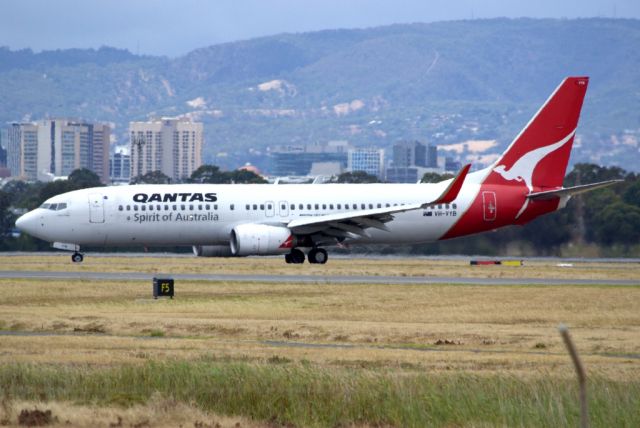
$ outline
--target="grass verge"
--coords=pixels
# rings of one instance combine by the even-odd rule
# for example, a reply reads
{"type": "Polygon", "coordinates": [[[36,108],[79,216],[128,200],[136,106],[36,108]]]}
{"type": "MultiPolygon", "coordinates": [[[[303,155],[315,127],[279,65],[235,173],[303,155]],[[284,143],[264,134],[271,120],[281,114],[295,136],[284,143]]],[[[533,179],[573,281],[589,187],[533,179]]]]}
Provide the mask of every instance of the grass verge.
{"type": "MultiPolygon", "coordinates": [[[[242,416],[255,421],[302,426],[372,425],[381,426],[480,426],[489,425],[512,426],[577,426],[579,415],[577,387],[572,379],[542,377],[523,379],[503,375],[477,376],[462,373],[433,375],[410,372],[315,367],[308,363],[293,363],[278,361],[271,364],[228,363],[216,361],[187,362],[171,361],[132,366],[126,365],[107,368],[21,364],[0,365],[0,383],[5,397],[22,400],[65,401],[87,405],[129,407],[144,404],[159,396],[194,406],[204,411],[230,416],[242,416]]],[[[595,377],[589,380],[590,415],[593,426],[640,426],[640,381],[624,382],[595,377]]]]}

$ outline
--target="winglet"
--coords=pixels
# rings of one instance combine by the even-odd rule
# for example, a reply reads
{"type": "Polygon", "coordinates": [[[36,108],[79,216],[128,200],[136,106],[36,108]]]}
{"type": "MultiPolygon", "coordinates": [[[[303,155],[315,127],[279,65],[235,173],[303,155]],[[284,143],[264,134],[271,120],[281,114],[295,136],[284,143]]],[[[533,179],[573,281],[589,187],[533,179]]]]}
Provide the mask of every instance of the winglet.
{"type": "Polygon", "coordinates": [[[443,192],[438,198],[431,202],[425,204],[422,206],[426,206],[436,204],[449,203],[453,201],[457,198],[459,191],[460,191],[471,166],[471,164],[467,164],[462,168],[443,192]]]}

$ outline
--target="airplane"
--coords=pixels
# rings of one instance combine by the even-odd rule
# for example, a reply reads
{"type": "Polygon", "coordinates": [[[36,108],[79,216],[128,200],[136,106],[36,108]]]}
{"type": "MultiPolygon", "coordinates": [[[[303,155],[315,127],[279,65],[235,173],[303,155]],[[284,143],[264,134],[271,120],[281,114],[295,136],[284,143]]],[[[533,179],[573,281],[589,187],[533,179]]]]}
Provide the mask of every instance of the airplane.
{"type": "Polygon", "coordinates": [[[82,189],[55,196],[17,220],[16,225],[20,230],[51,243],[54,248],[72,251],[72,262],[83,262],[80,246],[192,246],[196,256],[215,257],[266,255],[284,255],[286,263],[304,263],[325,264],[328,259],[327,247],[352,244],[416,244],[459,237],[514,224],[524,224],[539,216],[563,208],[572,196],[616,183],[619,179],[566,188],[562,186],[589,77],[567,77],[557,88],[499,158],[489,167],[472,172],[466,164],[455,177],[438,183],[394,184],[321,184],[313,185],[223,184],[133,185],[82,189]]]}

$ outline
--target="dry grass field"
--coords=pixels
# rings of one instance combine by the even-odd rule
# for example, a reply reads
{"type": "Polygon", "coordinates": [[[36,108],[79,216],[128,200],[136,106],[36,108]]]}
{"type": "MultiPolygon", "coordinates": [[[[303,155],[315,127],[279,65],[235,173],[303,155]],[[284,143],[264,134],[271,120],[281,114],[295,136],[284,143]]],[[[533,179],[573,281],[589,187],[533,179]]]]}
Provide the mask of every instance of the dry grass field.
{"type": "MultiPolygon", "coordinates": [[[[280,284],[192,281],[176,282],[176,299],[151,299],[151,281],[126,282],[63,280],[50,281],[1,279],[0,284],[0,370],[0,380],[10,383],[14,396],[4,404],[5,421],[13,423],[20,407],[35,406],[41,397],[20,382],[22,370],[116,370],[127,367],[144,369],[154,363],[211,364],[221,371],[236,364],[255,368],[288,366],[293,370],[315,370],[330,376],[342,373],[354,374],[353,385],[374,376],[407,380],[424,375],[446,380],[467,376],[492,384],[509,378],[533,386],[550,378],[571,384],[574,371],[556,329],[561,321],[569,326],[589,373],[612,389],[638,391],[640,383],[640,286],[483,286],[462,285],[280,284]]],[[[256,273],[320,275],[390,275],[529,278],[640,279],[640,266],[632,264],[576,264],[571,268],[561,268],[550,262],[536,262],[523,267],[469,267],[462,261],[395,260],[332,260],[325,266],[287,266],[280,259],[90,258],[82,265],[73,265],[63,257],[0,257],[0,270],[42,270],[139,271],[151,273],[256,273]]],[[[222,425],[261,426],[270,422],[259,414],[220,407],[204,408],[195,397],[193,402],[180,400],[173,413],[159,419],[150,416],[156,401],[124,403],[126,410],[114,410],[107,404],[68,402],[55,387],[40,408],[58,409],[58,414],[73,414],[69,424],[82,426],[86,413],[101,412],[104,427],[126,414],[128,425],[147,420],[149,426],[197,426],[198,421],[215,421],[222,425]],[[194,409],[193,417],[184,418],[194,409]]],[[[382,419],[299,415],[285,413],[273,416],[278,423],[325,426],[327,420],[356,425],[378,424],[420,426],[421,419],[382,419]]],[[[492,420],[487,416],[480,419],[442,420],[457,425],[500,425],[524,422],[517,418],[492,420]]],[[[533,419],[528,425],[564,423],[560,419],[533,419]]],[[[640,414],[632,415],[630,421],[640,420],[640,414]]],[[[428,425],[441,425],[438,418],[428,425]]]]}
{"type": "Polygon", "coordinates": [[[160,257],[95,257],[89,253],[82,264],[75,264],[70,261],[69,253],[61,253],[57,255],[31,256],[0,256],[0,270],[50,271],[127,272],[141,272],[153,274],[204,274],[208,273],[223,274],[256,274],[293,276],[298,275],[342,275],[409,276],[506,278],[605,279],[640,280],[640,263],[573,263],[573,267],[558,266],[558,262],[550,261],[527,261],[523,267],[498,266],[486,267],[470,266],[468,260],[441,260],[382,258],[333,258],[325,265],[286,265],[282,257],[240,258],[207,258],[185,257],[174,258],[160,257]]]}

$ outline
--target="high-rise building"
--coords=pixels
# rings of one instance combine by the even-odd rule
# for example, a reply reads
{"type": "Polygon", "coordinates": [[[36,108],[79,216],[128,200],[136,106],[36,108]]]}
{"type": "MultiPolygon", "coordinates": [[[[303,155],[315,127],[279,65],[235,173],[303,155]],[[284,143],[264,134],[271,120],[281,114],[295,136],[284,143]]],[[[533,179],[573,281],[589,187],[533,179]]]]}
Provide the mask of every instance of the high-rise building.
{"type": "Polygon", "coordinates": [[[438,168],[438,163],[437,146],[429,144],[427,145],[426,158],[426,162],[425,166],[428,168],[438,168]]]}
{"type": "Polygon", "coordinates": [[[131,177],[136,177],[154,171],[160,171],[173,180],[178,180],[189,177],[194,171],[202,165],[203,127],[202,123],[180,118],[163,118],[144,122],[130,122],[129,126],[131,158],[131,177]]]}
{"type": "Polygon", "coordinates": [[[8,140],[8,133],[6,129],[0,129],[0,167],[6,167],[7,165],[7,152],[6,150],[5,145],[8,140]]]}
{"type": "Polygon", "coordinates": [[[351,171],[363,171],[380,179],[384,178],[384,149],[368,148],[359,148],[359,149],[348,150],[348,164],[347,169],[351,171]]]}
{"type": "Polygon", "coordinates": [[[97,174],[102,182],[108,182],[108,154],[110,138],[110,126],[103,124],[97,124],[69,119],[47,119],[32,123],[12,123],[8,130],[8,165],[13,176],[21,177],[28,180],[47,180],[55,176],[68,176],[74,169],[85,168],[91,170],[97,174]]]}
{"type": "Polygon", "coordinates": [[[353,147],[346,141],[339,140],[337,141],[330,141],[323,144],[278,146],[271,150],[269,154],[270,158],[270,173],[274,176],[305,176],[309,174],[314,164],[323,163],[331,163],[338,162],[343,168],[347,168],[348,160],[348,151],[353,147]]]}
{"type": "Polygon", "coordinates": [[[413,166],[426,166],[426,146],[418,141],[401,141],[393,145],[393,166],[397,168],[405,168],[413,166]]]}
{"type": "Polygon", "coordinates": [[[127,183],[130,181],[131,167],[131,159],[128,153],[128,148],[115,149],[115,152],[111,155],[109,160],[110,178],[112,183],[127,183]]]}

